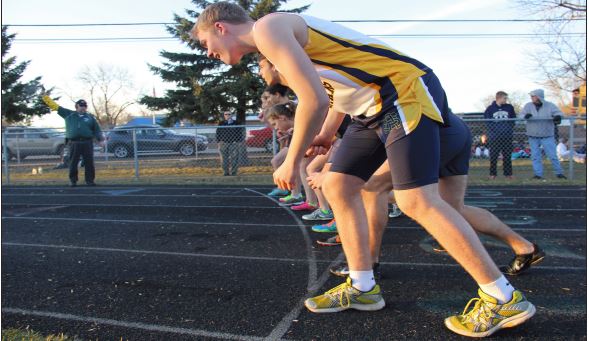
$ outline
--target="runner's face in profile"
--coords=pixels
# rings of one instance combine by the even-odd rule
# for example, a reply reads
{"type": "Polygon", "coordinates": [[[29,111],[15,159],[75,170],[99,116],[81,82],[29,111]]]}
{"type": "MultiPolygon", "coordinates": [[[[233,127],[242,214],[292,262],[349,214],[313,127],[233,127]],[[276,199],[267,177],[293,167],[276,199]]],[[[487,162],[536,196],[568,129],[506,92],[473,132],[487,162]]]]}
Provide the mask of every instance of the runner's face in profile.
{"type": "Polygon", "coordinates": [[[219,60],[226,64],[231,65],[238,64],[242,56],[233,54],[231,52],[231,44],[232,38],[227,29],[223,23],[215,23],[214,26],[209,29],[198,31],[197,36],[200,45],[207,50],[207,54],[208,58],[219,60]]]}
{"type": "Polygon", "coordinates": [[[289,119],[284,116],[280,116],[277,118],[269,118],[268,121],[273,128],[283,133],[289,132],[287,131],[292,128],[293,124],[292,120],[289,119]]]}
{"type": "Polygon", "coordinates": [[[267,85],[272,85],[277,84],[280,82],[280,78],[279,74],[268,60],[264,59],[262,59],[259,63],[259,74],[263,79],[265,81],[267,85]]]}
{"type": "Polygon", "coordinates": [[[275,94],[268,93],[270,92],[265,91],[262,96],[261,99],[262,105],[262,109],[268,109],[272,106],[277,104],[281,104],[287,102],[288,98],[280,96],[279,92],[275,94]]]}

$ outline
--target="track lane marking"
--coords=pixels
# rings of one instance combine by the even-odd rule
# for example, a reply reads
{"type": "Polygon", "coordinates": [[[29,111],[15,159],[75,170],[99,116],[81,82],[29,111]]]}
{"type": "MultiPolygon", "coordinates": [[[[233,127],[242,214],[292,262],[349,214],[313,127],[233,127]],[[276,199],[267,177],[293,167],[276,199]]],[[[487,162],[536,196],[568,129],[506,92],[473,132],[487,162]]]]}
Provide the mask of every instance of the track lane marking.
{"type": "Polygon", "coordinates": [[[122,321],[97,317],[83,316],[54,312],[24,309],[9,307],[2,307],[2,314],[19,314],[40,317],[44,317],[64,320],[98,324],[135,329],[164,333],[170,333],[195,336],[217,338],[221,339],[236,340],[252,341],[265,340],[261,337],[217,332],[212,332],[204,330],[167,326],[149,324],[140,322],[122,321]]]}
{"type": "MultiPolygon", "coordinates": [[[[496,187],[485,186],[477,187],[471,187],[466,193],[478,193],[482,191],[545,191],[579,191],[586,192],[587,188],[580,186],[569,186],[565,185],[556,187],[554,186],[530,186],[523,188],[512,188],[524,186],[525,185],[519,185],[496,187]]],[[[204,184],[192,184],[193,187],[179,186],[175,187],[171,186],[133,186],[127,187],[123,185],[119,186],[114,186],[102,185],[97,188],[95,187],[80,187],[74,190],[87,190],[120,189],[131,189],[160,190],[164,189],[169,190],[231,190],[236,191],[243,190],[243,188],[238,186],[232,187],[202,187],[204,184]]],[[[49,186],[45,187],[33,186],[16,186],[8,185],[2,187],[12,190],[68,190],[69,188],[65,186],[57,186],[53,187],[49,186]]],[[[250,189],[257,190],[271,190],[273,187],[250,187],[250,189]]]]}
{"type": "MultiPolygon", "coordinates": [[[[163,255],[167,256],[190,257],[215,258],[260,261],[278,261],[302,263],[308,263],[309,259],[297,258],[282,258],[268,257],[246,256],[238,256],[211,254],[175,252],[146,250],[111,248],[88,247],[69,245],[37,244],[29,243],[7,242],[2,242],[2,246],[24,247],[54,249],[61,249],[104,252],[116,252],[123,253],[163,255]]],[[[407,266],[411,267],[415,266],[424,267],[459,267],[459,264],[453,263],[396,262],[381,261],[380,265],[403,266],[407,266]]],[[[586,270],[586,267],[564,266],[544,266],[540,265],[533,268],[537,269],[558,270],[586,270]]],[[[317,289],[317,284],[322,279],[317,279],[309,286],[308,291],[311,292],[317,289]]],[[[333,260],[315,260],[316,263],[333,263],[333,260]]]]}
{"type": "MultiPolygon", "coordinates": [[[[236,226],[235,222],[224,223],[222,222],[210,222],[188,221],[172,221],[150,220],[134,220],[112,219],[88,218],[47,217],[9,217],[3,216],[1,220],[39,220],[62,221],[75,221],[121,223],[146,224],[150,224],[193,225],[215,225],[236,226]]],[[[587,228],[576,228],[513,228],[513,230],[520,231],[540,231],[563,232],[586,232],[587,228]]],[[[239,223],[240,226],[274,227],[300,227],[296,224],[276,224],[254,223],[239,223]]],[[[422,227],[416,226],[395,226],[387,225],[386,229],[419,230],[425,231],[422,227]]]]}
{"type": "MultiPolygon", "coordinates": [[[[26,194],[6,193],[2,193],[2,197],[75,197],[86,196],[94,198],[95,197],[101,197],[112,198],[113,196],[120,197],[196,197],[194,198],[203,197],[215,197],[224,198],[228,197],[241,198],[261,198],[260,196],[240,195],[226,193],[222,194],[218,193],[206,194],[115,194],[98,194],[94,192],[88,193],[51,193],[47,194],[35,193],[26,194]]],[[[473,196],[467,195],[464,199],[479,199],[483,200],[496,199],[573,199],[587,199],[586,196],[578,196],[554,197],[540,196],[536,197],[532,196],[500,196],[490,197],[478,195],[473,196]]]]}

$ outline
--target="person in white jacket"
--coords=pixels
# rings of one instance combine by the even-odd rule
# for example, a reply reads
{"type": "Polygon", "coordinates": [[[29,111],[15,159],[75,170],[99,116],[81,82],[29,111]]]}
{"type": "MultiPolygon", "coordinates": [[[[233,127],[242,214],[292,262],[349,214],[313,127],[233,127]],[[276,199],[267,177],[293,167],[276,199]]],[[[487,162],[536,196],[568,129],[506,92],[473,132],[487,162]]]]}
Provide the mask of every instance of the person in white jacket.
{"type": "Polygon", "coordinates": [[[570,161],[572,155],[573,160],[578,163],[585,163],[586,161],[586,154],[580,154],[573,150],[568,150],[567,145],[566,147],[567,139],[565,138],[560,138],[556,150],[559,161],[570,161]]]}

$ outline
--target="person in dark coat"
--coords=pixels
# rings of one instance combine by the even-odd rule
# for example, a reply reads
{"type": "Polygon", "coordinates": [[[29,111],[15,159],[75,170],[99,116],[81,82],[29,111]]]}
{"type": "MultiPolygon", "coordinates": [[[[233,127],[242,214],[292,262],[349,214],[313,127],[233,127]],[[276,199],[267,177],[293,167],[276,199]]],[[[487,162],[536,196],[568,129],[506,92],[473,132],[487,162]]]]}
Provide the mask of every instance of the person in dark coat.
{"type": "Polygon", "coordinates": [[[512,105],[507,103],[508,94],[502,91],[498,91],[494,102],[485,110],[484,117],[487,121],[487,132],[490,151],[490,170],[489,174],[491,179],[495,179],[497,175],[497,161],[500,153],[502,155],[503,171],[503,175],[508,178],[513,178],[511,158],[511,154],[513,150],[513,129],[515,121],[511,120],[516,118],[516,114],[512,105]]]}

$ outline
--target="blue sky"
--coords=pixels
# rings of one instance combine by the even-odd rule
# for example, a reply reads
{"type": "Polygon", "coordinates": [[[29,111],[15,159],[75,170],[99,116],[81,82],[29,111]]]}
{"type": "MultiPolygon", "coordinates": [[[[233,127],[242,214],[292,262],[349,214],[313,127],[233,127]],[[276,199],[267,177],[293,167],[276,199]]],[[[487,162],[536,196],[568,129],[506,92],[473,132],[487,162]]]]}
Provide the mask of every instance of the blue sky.
{"type": "MultiPolygon", "coordinates": [[[[525,53],[536,48],[535,38],[421,38],[394,37],[381,39],[391,46],[428,65],[437,73],[447,91],[450,105],[455,112],[482,111],[482,99],[500,90],[526,92],[539,87],[539,77],[533,71],[533,64],[525,53]]],[[[36,43],[15,41],[9,53],[21,60],[32,60],[25,77],[42,76],[45,85],[58,87],[56,91],[76,97],[82,96],[76,77],[84,66],[94,66],[101,63],[128,69],[138,93],[150,93],[154,87],[158,94],[171,85],[163,83],[148,70],[147,63],[158,65],[165,61],[157,55],[161,50],[176,51],[189,51],[177,41],[66,43],[36,43]]],[[[2,24],[120,23],[125,22],[172,22],[173,12],[185,16],[185,9],[192,8],[190,0],[145,1],[105,0],[98,1],[34,0],[4,0],[2,4],[2,24]]],[[[523,13],[508,0],[423,0],[410,2],[398,0],[318,0],[312,1],[294,0],[287,3],[286,9],[311,3],[307,14],[331,20],[412,19],[509,19],[524,18],[523,13]]],[[[347,26],[367,34],[405,34],[478,33],[534,33],[535,23],[493,23],[343,23],[347,26]]],[[[9,33],[18,33],[17,39],[132,37],[156,37],[169,36],[162,26],[103,26],[99,27],[11,27],[9,33]]],[[[70,105],[69,99],[64,99],[62,105],[70,105]]]]}

